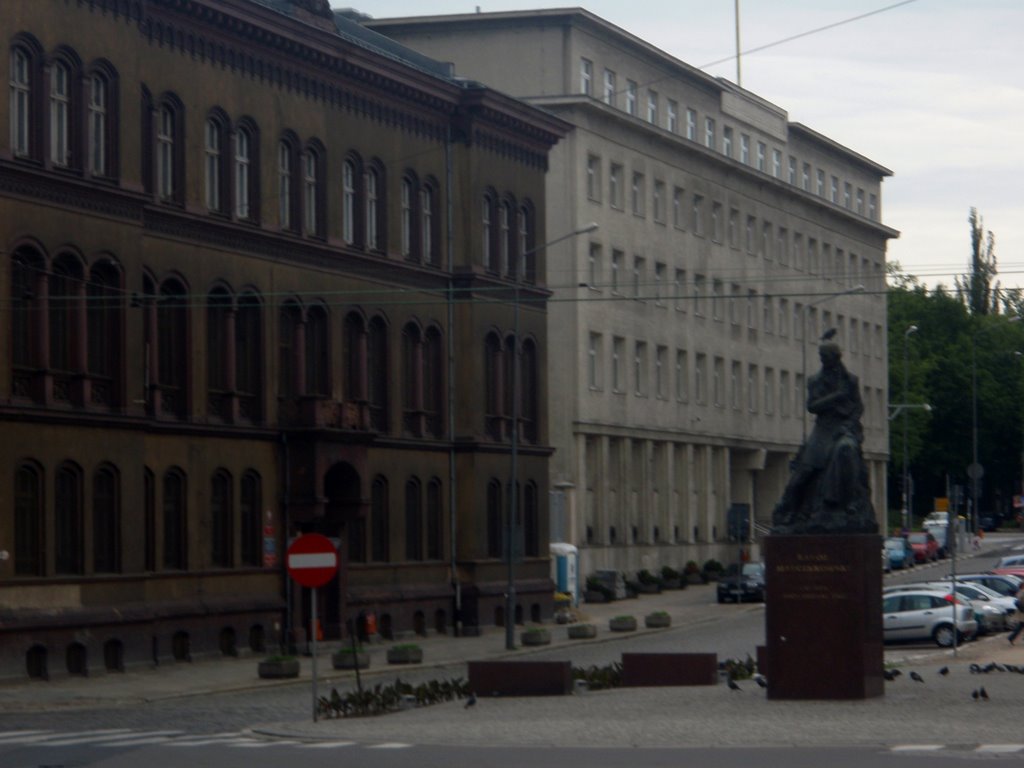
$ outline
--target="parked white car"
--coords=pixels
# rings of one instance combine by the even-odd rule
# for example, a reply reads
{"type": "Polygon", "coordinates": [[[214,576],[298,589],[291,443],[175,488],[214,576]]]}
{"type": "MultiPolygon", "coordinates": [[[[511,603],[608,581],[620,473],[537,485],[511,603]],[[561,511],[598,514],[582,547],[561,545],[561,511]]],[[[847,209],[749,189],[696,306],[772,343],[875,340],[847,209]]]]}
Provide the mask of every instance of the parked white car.
{"type": "MultiPolygon", "coordinates": [[[[981,585],[962,582],[958,580],[956,584],[956,594],[960,599],[969,603],[974,611],[974,617],[978,625],[978,634],[989,634],[1003,631],[1007,628],[1010,616],[1016,613],[1015,600],[1004,597],[981,585]]],[[[927,589],[943,591],[950,591],[953,582],[941,581],[899,585],[884,589],[883,594],[912,590],[927,589]]]]}
{"type": "Polygon", "coordinates": [[[917,589],[883,594],[883,636],[885,641],[914,640],[932,639],[939,647],[952,647],[955,641],[970,638],[976,634],[978,628],[972,606],[958,601],[948,590],[917,589]]]}

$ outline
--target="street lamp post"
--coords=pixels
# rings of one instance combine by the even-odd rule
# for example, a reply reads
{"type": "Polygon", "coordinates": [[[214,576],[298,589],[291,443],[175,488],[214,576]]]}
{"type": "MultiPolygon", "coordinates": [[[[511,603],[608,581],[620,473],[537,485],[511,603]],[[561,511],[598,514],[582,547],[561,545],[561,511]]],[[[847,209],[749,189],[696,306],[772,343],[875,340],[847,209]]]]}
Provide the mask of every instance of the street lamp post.
{"type": "MultiPolygon", "coordinates": [[[[977,529],[979,481],[983,475],[983,468],[978,460],[978,402],[977,379],[977,346],[979,331],[976,318],[974,318],[975,325],[972,334],[972,364],[971,368],[972,390],[972,462],[968,469],[968,476],[971,482],[971,508],[968,520],[968,530],[973,534],[977,529]]],[[[1017,315],[1009,318],[1008,323],[1020,322],[1021,316],[1017,315]]],[[[997,327],[990,324],[989,328],[997,327]]]]}
{"type": "MultiPolygon", "coordinates": [[[[902,451],[903,456],[902,483],[902,515],[903,529],[909,531],[910,525],[908,474],[908,412],[904,409],[903,420],[902,451]]],[[[903,402],[909,403],[908,387],[909,336],[918,331],[918,326],[910,325],[904,333],[903,356],[903,402]]]]}
{"type": "Polygon", "coordinates": [[[513,332],[512,423],[511,433],[509,506],[506,523],[507,580],[505,613],[506,639],[506,649],[515,650],[515,614],[516,600],[514,559],[515,521],[518,502],[518,441],[520,410],[521,367],[520,320],[520,282],[524,278],[526,258],[563,241],[596,231],[600,227],[595,221],[587,225],[523,252],[520,256],[520,268],[514,282],[514,328],[513,332]]]}
{"type": "MultiPolygon", "coordinates": [[[[801,323],[802,323],[802,378],[805,389],[807,385],[807,345],[808,341],[807,322],[810,308],[829,300],[843,296],[862,292],[866,289],[862,283],[847,290],[826,295],[812,302],[806,303],[803,307],[801,323]]],[[[802,441],[806,441],[807,435],[807,410],[805,406],[803,410],[802,435],[802,441]]]]}

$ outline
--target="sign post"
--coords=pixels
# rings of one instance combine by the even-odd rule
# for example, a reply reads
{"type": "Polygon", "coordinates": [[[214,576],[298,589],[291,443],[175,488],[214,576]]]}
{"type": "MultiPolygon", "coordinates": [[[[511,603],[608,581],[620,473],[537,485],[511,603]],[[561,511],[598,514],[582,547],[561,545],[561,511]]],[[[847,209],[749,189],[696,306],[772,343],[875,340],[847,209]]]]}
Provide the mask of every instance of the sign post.
{"type": "Polygon", "coordinates": [[[312,702],[314,723],[318,720],[317,671],[317,637],[319,628],[317,612],[317,588],[330,582],[336,576],[339,564],[336,548],[327,537],[316,533],[302,535],[293,541],[287,552],[287,565],[288,573],[295,582],[312,590],[311,596],[312,676],[312,702]]]}

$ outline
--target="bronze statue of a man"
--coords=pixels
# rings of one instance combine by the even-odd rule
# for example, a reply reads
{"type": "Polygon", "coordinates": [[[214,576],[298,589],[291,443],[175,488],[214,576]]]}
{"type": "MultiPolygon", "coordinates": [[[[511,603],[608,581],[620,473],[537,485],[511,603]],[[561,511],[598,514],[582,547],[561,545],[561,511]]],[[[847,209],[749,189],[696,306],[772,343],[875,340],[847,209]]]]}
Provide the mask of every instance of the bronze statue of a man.
{"type": "Polygon", "coordinates": [[[867,471],[862,454],[863,433],[860,421],[863,411],[858,379],[844,367],[839,345],[829,339],[820,344],[819,353],[822,367],[807,383],[807,410],[815,416],[814,427],[791,464],[791,475],[783,496],[773,512],[773,533],[875,533],[878,529],[870,499],[867,471]]]}

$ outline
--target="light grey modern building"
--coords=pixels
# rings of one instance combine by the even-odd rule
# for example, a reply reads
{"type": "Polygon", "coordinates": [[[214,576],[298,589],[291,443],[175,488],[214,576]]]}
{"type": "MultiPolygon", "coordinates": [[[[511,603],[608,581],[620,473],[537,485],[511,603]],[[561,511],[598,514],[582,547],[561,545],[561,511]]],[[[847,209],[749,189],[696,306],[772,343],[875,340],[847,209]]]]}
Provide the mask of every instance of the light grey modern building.
{"type": "Polygon", "coordinates": [[[728,524],[730,507],[752,513],[751,544],[769,520],[808,422],[804,409],[805,376],[818,368],[815,340],[834,326],[849,369],[861,378],[866,451],[876,510],[884,509],[888,443],[885,261],[886,241],[899,233],[881,223],[881,183],[890,170],[799,123],[792,123],[784,110],[723,79],[714,78],[580,8],[537,11],[365,20],[366,25],[432,57],[451,62],[456,72],[548,109],[576,127],[552,152],[547,192],[549,233],[571,232],[596,221],[601,228],[547,260],[550,355],[547,362],[550,413],[552,510],[565,509],[562,537],[580,547],[582,575],[599,568],[633,571],[737,557],[728,524]]]}

